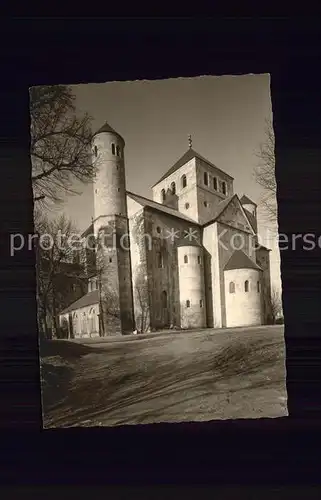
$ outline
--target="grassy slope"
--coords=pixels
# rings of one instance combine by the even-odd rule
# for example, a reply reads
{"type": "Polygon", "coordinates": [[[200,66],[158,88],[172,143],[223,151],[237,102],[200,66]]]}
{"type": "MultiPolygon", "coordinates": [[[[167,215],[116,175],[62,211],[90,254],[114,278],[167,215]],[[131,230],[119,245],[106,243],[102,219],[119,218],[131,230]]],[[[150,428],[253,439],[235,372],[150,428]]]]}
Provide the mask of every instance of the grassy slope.
{"type": "Polygon", "coordinates": [[[287,415],[286,401],[283,327],[263,327],[258,329],[174,333],[143,339],[135,336],[135,341],[107,342],[103,344],[84,345],[62,341],[54,341],[42,349],[44,422],[45,427],[57,426],[138,424],[145,423],[242,418],[274,417],[287,415]]]}

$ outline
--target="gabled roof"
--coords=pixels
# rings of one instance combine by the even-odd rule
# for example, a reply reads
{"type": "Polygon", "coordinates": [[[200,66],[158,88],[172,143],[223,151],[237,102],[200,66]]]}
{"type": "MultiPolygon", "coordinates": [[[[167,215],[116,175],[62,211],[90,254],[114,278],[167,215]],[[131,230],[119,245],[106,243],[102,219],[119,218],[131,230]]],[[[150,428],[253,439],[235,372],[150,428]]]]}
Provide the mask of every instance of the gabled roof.
{"type": "Polygon", "coordinates": [[[226,176],[233,180],[233,179],[235,179],[225,172],[224,172],[204,157],[191,148],[189,148],[183,155],[179,160],[177,160],[175,164],[151,187],[157,186],[156,185],[172,174],[184,165],[194,158],[197,158],[205,162],[210,166],[214,168],[226,176]]]}
{"type": "Polygon", "coordinates": [[[148,199],[139,195],[126,191],[127,195],[135,201],[145,207],[148,207],[174,217],[185,220],[196,225],[200,225],[194,220],[188,217],[176,210],[167,206],[148,199]]]}
{"type": "Polygon", "coordinates": [[[241,250],[235,250],[225,267],[224,270],[246,269],[250,269],[263,270],[253,261],[241,250]]]}
{"type": "Polygon", "coordinates": [[[255,218],[252,214],[252,213],[247,210],[243,207],[243,209],[246,214],[247,218],[248,218],[250,223],[252,227],[255,232],[257,231],[257,223],[255,218]]]}
{"type": "Polygon", "coordinates": [[[81,237],[86,237],[90,235],[94,234],[94,227],[92,222],[88,227],[81,235],[81,237]]]}
{"type": "Polygon", "coordinates": [[[101,127],[94,133],[92,137],[96,136],[98,134],[106,132],[115,134],[116,135],[123,141],[123,144],[125,144],[125,142],[122,136],[117,132],[106,122],[105,123],[102,127],[101,127]]]}
{"type": "Polygon", "coordinates": [[[251,200],[245,195],[243,195],[240,200],[242,205],[245,204],[251,204],[255,206],[256,206],[258,205],[251,200]]]}
{"type": "Polygon", "coordinates": [[[204,224],[203,223],[203,227],[210,225],[217,220],[217,219],[229,204],[235,197],[238,198],[236,194],[221,201],[215,206],[213,208],[213,215],[212,219],[204,224]]]}
{"type": "Polygon", "coordinates": [[[60,314],[65,314],[71,311],[84,307],[96,304],[100,303],[99,302],[99,294],[97,289],[95,290],[90,292],[83,296],[79,299],[63,310],[60,314]]]}

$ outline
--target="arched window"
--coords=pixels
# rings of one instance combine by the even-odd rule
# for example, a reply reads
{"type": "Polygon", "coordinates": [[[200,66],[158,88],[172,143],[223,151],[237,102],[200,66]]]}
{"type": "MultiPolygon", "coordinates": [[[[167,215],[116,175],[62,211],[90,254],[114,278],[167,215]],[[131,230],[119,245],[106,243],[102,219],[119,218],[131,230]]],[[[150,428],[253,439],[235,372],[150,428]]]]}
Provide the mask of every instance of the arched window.
{"type": "Polygon", "coordinates": [[[161,198],[163,203],[165,201],[166,197],[165,189],[162,189],[161,194],[161,198]]]}
{"type": "Polygon", "coordinates": [[[205,207],[209,206],[208,205],[208,202],[206,201],[203,202],[205,207]]]}
{"type": "Polygon", "coordinates": [[[116,149],[116,155],[119,156],[120,156],[120,148],[117,144],[116,149]]]}
{"type": "Polygon", "coordinates": [[[185,203],[185,209],[188,209],[190,205],[188,204],[190,203],[185,203]]]}
{"type": "Polygon", "coordinates": [[[96,146],[94,146],[94,154],[96,158],[98,155],[98,147],[96,146]]]}
{"type": "Polygon", "coordinates": [[[223,180],[222,185],[222,191],[225,196],[226,194],[226,184],[223,180]]]}
{"type": "Polygon", "coordinates": [[[201,264],[201,258],[202,257],[198,256],[198,264],[201,264]]]}
{"type": "Polygon", "coordinates": [[[230,282],[229,285],[229,293],[235,293],[235,284],[234,282],[230,282]]]}
{"type": "Polygon", "coordinates": [[[184,263],[188,263],[188,256],[186,255],[184,255],[184,263]]]}
{"type": "Polygon", "coordinates": [[[167,308],[167,293],[166,291],[162,291],[161,298],[162,308],[165,309],[167,308]]]}
{"type": "Polygon", "coordinates": [[[190,306],[190,300],[186,300],[186,307],[189,308],[190,306]]]}
{"type": "Polygon", "coordinates": [[[208,173],[206,172],[204,172],[204,185],[208,186],[208,173]]]}
{"type": "Polygon", "coordinates": [[[185,188],[187,185],[187,179],[185,173],[181,178],[181,182],[182,188],[185,188]]]}
{"type": "Polygon", "coordinates": [[[257,285],[257,291],[259,294],[260,290],[260,283],[258,280],[257,285]]]}
{"type": "Polygon", "coordinates": [[[248,292],[249,290],[249,282],[247,279],[244,284],[244,288],[245,292],[248,292]]]}
{"type": "Polygon", "coordinates": [[[115,145],[113,142],[111,146],[112,148],[112,154],[115,155],[115,145]]]}
{"type": "Polygon", "coordinates": [[[159,235],[161,233],[161,229],[158,225],[156,229],[156,230],[159,235]]]}
{"type": "Polygon", "coordinates": [[[176,186],[175,182],[172,182],[171,185],[171,191],[172,195],[175,195],[176,193],[176,186]]]}
{"type": "Polygon", "coordinates": [[[213,179],[213,186],[214,190],[217,190],[218,186],[217,179],[215,176],[213,179]]]}

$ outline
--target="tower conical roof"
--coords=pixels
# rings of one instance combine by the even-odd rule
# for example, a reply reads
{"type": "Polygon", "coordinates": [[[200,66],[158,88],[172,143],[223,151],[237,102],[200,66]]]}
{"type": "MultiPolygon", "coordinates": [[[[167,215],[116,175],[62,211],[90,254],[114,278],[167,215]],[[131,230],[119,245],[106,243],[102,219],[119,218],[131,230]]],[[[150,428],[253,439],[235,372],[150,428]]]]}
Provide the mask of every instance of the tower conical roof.
{"type": "Polygon", "coordinates": [[[245,204],[250,204],[256,206],[258,205],[255,203],[245,195],[244,194],[240,200],[242,205],[245,204]]]}
{"type": "Polygon", "coordinates": [[[101,133],[102,133],[106,132],[111,133],[119,137],[123,142],[125,145],[125,142],[122,136],[116,131],[106,122],[105,122],[103,126],[98,129],[93,135],[93,137],[101,133]]]}
{"type": "Polygon", "coordinates": [[[235,250],[225,267],[224,270],[245,269],[250,269],[263,270],[253,261],[241,250],[235,250]]]}

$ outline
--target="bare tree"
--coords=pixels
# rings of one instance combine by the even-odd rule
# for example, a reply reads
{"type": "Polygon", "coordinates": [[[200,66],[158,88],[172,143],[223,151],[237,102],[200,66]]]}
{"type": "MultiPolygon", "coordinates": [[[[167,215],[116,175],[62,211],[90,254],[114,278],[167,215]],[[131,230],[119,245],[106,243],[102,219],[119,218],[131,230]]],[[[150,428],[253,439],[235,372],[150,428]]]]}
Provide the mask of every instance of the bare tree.
{"type": "Polygon", "coordinates": [[[81,265],[74,265],[74,257],[75,253],[80,251],[80,240],[77,239],[77,232],[75,227],[71,221],[63,214],[56,219],[51,220],[37,209],[35,212],[35,221],[36,233],[38,237],[36,242],[37,284],[38,317],[41,334],[46,337],[51,337],[52,326],[57,333],[59,330],[58,319],[58,314],[62,308],[68,306],[67,302],[72,300],[75,295],[70,288],[70,284],[79,283],[79,294],[81,294],[86,282],[86,275],[84,270],[81,265]],[[47,324],[49,319],[51,325],[47,324]]]}
{"type": "Polygon", "coordinates": [[[274,287],[272,287],[271,292],[271,309],[272,323],[275,323],[276,319],[282,315],[282,303],[281,292],[277,289],[274,287]]]}
{"type": "Polygon", "coordinates": [[[149,330],[150,324],[150,315],[148,283],[147,278],[144,271],[146,267],[141,264],[135,269],[134,290],[134,302],[136,306],[135,314],[136,326],[139,332],[143,333],[149,330]]]}
{"type": "Polygon", "coordinates": [[[30,88],[31,141],[30,149],[32,164],[32,182],[35,201],[47,204],[61,202],[63,193],[78,194],[72,187],[75,178],[84,183],[89,182],[94,178],[95,168],[92,162],[90,152],[91,136],[91,119],[88,114],[77,116],[75,104],[75,99],[69,86],[40,86],[30,88]]]}
{"type": "Polygon", "coordinates": [[[263,188],[264,192],[262,203],[263,208],[268,218],[271,222],[276,223],[277,219],[277,209],[276,192],[277,188],[275,174],[275,170],[274,135],[272,122],[270,120],[266,120],[266,125],[265,129],[266,135],[266,141],[260,145],[258,152],[256,154],[259,161],[254,171],[254,176],[257,183],[263,188]]]}

